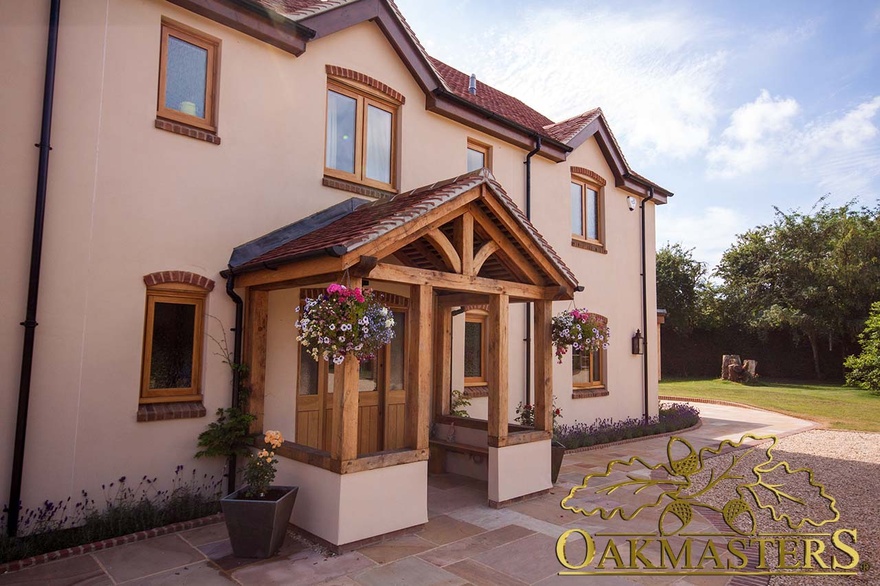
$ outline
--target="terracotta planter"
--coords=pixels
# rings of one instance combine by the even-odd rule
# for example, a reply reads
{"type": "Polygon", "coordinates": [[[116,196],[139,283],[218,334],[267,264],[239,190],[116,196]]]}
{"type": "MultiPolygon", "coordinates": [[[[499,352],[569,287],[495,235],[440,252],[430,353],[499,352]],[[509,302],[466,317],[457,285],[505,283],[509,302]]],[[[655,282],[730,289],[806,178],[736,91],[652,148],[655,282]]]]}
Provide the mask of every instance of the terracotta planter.
{"type": "Polygon", "coordinates": [[[566,450],[565,446],[554,440],[551,444],[551,481],[554,485],[557,481],[558,477],[566,450]]]}
{"type": "Polygon", "coordinates": [[[251,558],[267,558],[275,555],[283,544],[286,531],[299,487],[281,486],[271,486],[268,495],[269,499],[250,499],[242,497],[248,487],[242,488],[220,500],[233,551],[236,557],[251,558]]]}

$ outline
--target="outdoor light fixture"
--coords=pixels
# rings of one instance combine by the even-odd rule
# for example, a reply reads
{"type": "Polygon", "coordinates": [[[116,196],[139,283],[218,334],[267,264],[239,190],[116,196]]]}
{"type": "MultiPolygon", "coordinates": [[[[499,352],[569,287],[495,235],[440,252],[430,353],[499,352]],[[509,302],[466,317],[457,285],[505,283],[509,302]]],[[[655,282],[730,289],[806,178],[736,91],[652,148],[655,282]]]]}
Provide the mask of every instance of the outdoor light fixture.
{"type": "Polygon", "coordinates": [[[629,208],[630,212],[635,210],[637,205],[637,201],[635,197],[631,196],[627,196],[627,201],[629,208]]]}
{"type": "Polygon", "coordinates": [[[644,354],[644,339],[639,329],[635,333],[632,338],[632,354],[637,355],[644,354]]]}

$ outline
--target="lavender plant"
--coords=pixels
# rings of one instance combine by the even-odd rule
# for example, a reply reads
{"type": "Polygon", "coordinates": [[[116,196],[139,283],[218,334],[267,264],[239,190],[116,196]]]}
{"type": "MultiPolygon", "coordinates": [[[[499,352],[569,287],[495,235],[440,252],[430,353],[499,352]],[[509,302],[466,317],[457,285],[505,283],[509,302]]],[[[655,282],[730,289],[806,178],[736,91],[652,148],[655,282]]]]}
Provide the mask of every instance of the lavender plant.
{"type": "Polygon", "coordinates": [[[570,425],[563,424],[556,427],[555,439],[570,449],[579,448],[680,430],[695,425],[699,420],[699,410],[693,406],[681,403],[661,404],[658,416],[649,418],[647,422],[640,418],[629,418],[615,421],[611,419],[597,419],[593,424],[577,423],[570,425]]]}

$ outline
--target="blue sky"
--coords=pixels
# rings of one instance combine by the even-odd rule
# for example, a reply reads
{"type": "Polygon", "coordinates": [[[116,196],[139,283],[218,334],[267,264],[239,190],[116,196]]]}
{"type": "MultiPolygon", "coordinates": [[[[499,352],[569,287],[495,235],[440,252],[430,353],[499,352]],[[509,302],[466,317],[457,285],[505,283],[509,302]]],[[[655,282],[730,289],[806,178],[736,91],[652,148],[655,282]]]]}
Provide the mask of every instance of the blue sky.
{"type": "Polygon", "coordinates": [[[711,268],[741,231],[773,220],[773,208],[809,210],[825,193],[834,205],[856,198],[864,205],[876,205],[880,188],[880,1],[849,0],[697,1],[527,0],[397,0],[398,5],[430,54],[522,100],[556,121],[601,105],[633,169],[675,192],[668,205],[659,208],[657,243],[680,242],[711,268]]]}

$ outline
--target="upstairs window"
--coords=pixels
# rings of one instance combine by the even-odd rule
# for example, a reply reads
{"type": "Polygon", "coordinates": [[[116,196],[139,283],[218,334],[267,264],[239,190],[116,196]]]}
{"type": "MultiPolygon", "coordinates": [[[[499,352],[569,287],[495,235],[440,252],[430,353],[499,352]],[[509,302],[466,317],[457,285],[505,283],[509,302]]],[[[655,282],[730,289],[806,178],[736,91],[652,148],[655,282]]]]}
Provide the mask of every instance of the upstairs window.
{"type": "Polygon", "coordinates": [[[162,19],[158,104],[157,116],[213,132],[217,131],[217,97],[218,93],[220,40],[173,21],[162,19]]]}
{"type": "Polygon", "coordinates": [[[604,242],[603,212],[601,198],[601,187],[573,178],[570,184],[572,233],[574,237],[600,244],[604,242]]]}
{"type": "Polygon", "coordinates": [[[331,80],[328,84],[325,166],[325,174],[338,178],[363,184],[375,188],[392,191],[396,180],[395,158],[396,154],[396,128],[399,105],[365,89],[331,80]]]}
{"type": "Polygon", "coordinates": [[[467,171],[469,172],[484,168],[491,169],[491,147],[468,138],[467,149],[467,171]]]}

